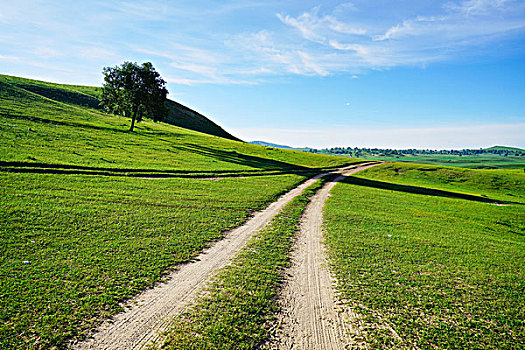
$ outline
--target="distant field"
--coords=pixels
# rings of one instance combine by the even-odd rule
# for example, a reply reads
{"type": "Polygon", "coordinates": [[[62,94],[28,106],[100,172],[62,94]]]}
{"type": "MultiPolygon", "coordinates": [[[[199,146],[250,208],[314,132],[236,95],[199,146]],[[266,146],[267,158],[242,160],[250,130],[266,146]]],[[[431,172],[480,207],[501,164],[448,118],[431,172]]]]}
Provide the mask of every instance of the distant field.
{"type": "Polygon", "coordinates": [[[329,248],[331,263],[339,281],[342,297],[363,319],[362,329],[373,348],[516,349],[525,347],[525,228],[525,174],[518,171],[483,171],[403,164],[397,163],[384,165],[367,170],[339,185],[334,189],[325,209],[326,242],[329,248]],[[498,205],[483,202],[497,200],[522,204],[498,205]]]}
{"type": "Polygon", "coordinates": [[[370,159],[375,159],[387,161],[402,162],[425,164],[439,165],[459,167],[475,169],[525,169],[525,157],[506,156],[496,155],[462,156],[434,156],[430,155],[426,156],[419,156],[391,157],[378,157],[366,155],[365,158],[370,159]]]}
{"type": "Polygon", "coordinates": [[[370,169],[366,171],[366,178],[376,180],[399,184],[416,185],[427,188],[431,188],[447,190],[459,193],[470,194],[484,197],[488,199],[525,203],[525,171],[514,169],[503,170],[499,169],[491,170],[486,169],[482,170],[464,169],[447,167],[397,163],[392,163],[376,168],[370,169]]]}
{"type": "Polygon", "coordinates": [[[344,156],[393,162],[399,162],[450,166],[477,169],[525,169],[525,150],[519,148],[500,146],[495,146],[490,148],[480,149],[448,150],[426,150],[406,149],[402,150],[367,148],[343,148],[339,147],[319,150],[305,149],[305,151],[313,151],[314,153],[344,156]]]}

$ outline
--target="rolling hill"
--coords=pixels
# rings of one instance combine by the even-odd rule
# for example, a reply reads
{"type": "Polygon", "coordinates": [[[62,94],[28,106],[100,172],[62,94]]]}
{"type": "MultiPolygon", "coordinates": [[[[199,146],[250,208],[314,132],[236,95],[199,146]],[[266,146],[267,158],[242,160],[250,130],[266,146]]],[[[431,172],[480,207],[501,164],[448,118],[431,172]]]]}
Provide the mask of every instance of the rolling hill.
{"type": "MultiPolygon", "coordinates": [[[[0,230],[2,237],[0,247],[0,349],[63,349],[89,336],[99,324],[122,310],[122,303],[160,282],[176,267],[195,259],[200,252],[225,236],[225,232],[246,222],[252,215],[316,173],[363,160],[260,146],[146,119],[128,133],[129,119],[104,113],[98,106],[97,88],[47,83],[0,75],[0,230]]],[[[496,349],[525,347],[524,286],[524,177],[522,169],[475,170],[429,165],[388,163],[347,178],[334,189],[325,208],[326,239],[331,268],[337,275],[343,304],[356,313],[366,332],[358,338],[374,347],[496,349]]],[[[262,320],[259,325],[272,327],[274,307],[262,306],[275,301],[281,289],[261,283],[262,278],[278,281],[288,273],[270,273],[270,268],[288,266],[292,232],[315,189],[310,188],[293,203],[244,251],[236,270],[225,270],[223,284],[215,283],[215,309],[206,300],[203,322],[180,322],[182,333],[194,345],[196,334],[202,342],[210,339],[231,350],[224,333],[238,345],[266,337],[254,323],[251,314],[262,320]],[[210,334],[187,332],[187,325],[209,326],[210,334]],[[234,303],[227,304],[223,296],[235,296],[234,303]]],[[[200,125],[189,111],[185,117],[200,125]]],[[[487,160],[475,159],[480,165],[487,166],[487,160]]],[[[183,343],[176,337],[172,348],[183,343]]]]}
{"type": "Polygon", "coordinates": [[[281,145],[267,142],[263,141],[250,141],[251,144],[261,145],[261,146],[278,148],[285,149],[292,149],[294,148],[285,145],[281,145]]]}
{"type": "MultiPolygon", "coordinates": [[[[100,88],[96,87],[58,84],[4,75],[0,75],[0,88],[5,89],[7,84],[55,101],[64,103],[69,105],[92,109],[100,110],[98,97],[100,88]]],[[[169,100],[165,103],[168,108],[168,115],[165,122],[172,125],[229,139],[240,141],[239,139],[223,130],[220,126],[201,114],[175,101],[169,100]]]]}
{"type": "Polygon", "coordinates": [[[522,153],[520,152],[525,152],[525,149],[518,148],[514,147],[504,146],[493,146],[488,148],[487,148],[484,150],[491,151],[502,151],[515,152],[522,153]]]}

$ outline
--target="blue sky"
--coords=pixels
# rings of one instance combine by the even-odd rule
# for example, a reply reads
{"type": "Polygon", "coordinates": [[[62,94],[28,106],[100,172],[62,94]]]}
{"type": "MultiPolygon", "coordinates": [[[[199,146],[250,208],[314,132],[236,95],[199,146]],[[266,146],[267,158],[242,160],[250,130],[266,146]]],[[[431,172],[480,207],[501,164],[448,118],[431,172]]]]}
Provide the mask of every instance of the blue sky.
{"type": "Polygon", "coordinates": [[[102,68],[128,61],[150,61],[167,81],[171,98],[199,111],[244,140],[262,140],[296,146],[324,147],[347,146],[438,148],[484,147],[499,144],[525,147],[525,0],[381,1],[261,1],[257,0],[197,1],[106,1],[0,0],[0,73],[65,83],[98,85],[102,83],[102,68]]]}

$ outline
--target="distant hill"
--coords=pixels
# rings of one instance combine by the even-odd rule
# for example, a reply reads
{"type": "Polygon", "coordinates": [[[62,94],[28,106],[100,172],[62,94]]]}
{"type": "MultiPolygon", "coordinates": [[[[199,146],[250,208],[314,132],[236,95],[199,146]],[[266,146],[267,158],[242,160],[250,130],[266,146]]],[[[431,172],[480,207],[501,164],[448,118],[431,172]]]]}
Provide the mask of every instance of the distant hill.
{"type": "Polygon", "coordinates": [[[518,148],[514,147],[502,146],[494,146],[484,149],[487,150],[504,151],[517,152],[525,152],[525,149],[518,148]]]}
{"type": "Polygon", "coordinates": [[[263,146],[270,147],[285,149],[293,149],[293,148],[288,146],[271,143],[262,141],[250,141],[249,143],[263,146]]]}
{"type": "MultiPolygon", "coordinates": [[[[100,109],[98,97],[101,88],[97,87],[83,86],[62,84],[58,84],[35,80],[5,75],[0,75],[0,84],[8,84],[49,99],[70,105],[95,109],[100,109]]],[[[168,116],[164,122],[176,126],[200,132],[233,140],[240,141],[239,139],[225,131],[220,126],[201,114],[175,101],[168,100],[166,104],[169,110],[168,116]]]]}

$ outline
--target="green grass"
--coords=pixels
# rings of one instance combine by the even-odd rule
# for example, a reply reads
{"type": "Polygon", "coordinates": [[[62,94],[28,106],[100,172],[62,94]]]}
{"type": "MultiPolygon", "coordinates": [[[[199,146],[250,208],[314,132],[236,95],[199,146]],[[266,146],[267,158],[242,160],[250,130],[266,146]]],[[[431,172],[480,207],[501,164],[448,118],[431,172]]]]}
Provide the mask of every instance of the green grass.
{"type": "Polygon", "coordinates": [[[522,177],[513,172],[482,173],[460,169],[438,168],[430,172],[424,167],[396,164],[371,168],[335,187],[325,209],[326,242],[328,246],[332,268],[338,280],[343,299],[363,317],[367,341],[375,348],[430,349],[516,349],[525,347],[525,234],[525,207],[520,204],[501,206],[480,202],[475,197],[459,198],[453,195],[455,185],[458,192],[487,193],[496,198],[508,198],[510,193],[517,197],[523,194],[522,177]],[[400,338],[394,337],[385,325],[390,325],[400,338]],[[435,189],[446,188],[447,196],[435,189]],[[498,194],[497,187],[509,185],[498,194]],[[462,180],[457,183],[449,181],[452,177],[462,180]]]}
{"type": "Polygon", "coordinates": [[[0,290],[0,349],[16,349],[63,348],[71,338],[81,338],[106,318],[120,310],[119,303],[160,281],[176,265],[190,260],[212,242],[222,238],[223,232],[245,222],[252,212],[263,208],[280,194],[322,169],[350,163],[355,160],[261,147],[147,120],[138,124],[137,132],[127,133],[129,119],[103,114],[95,104],[96,88],[45,83],[0,75],[0,180],[2,184],[0,207],[0,272],[2,279],[0,290]]]}
{"type": "Polygon", "coordinates": [[[375,156],[366,154],[363,156],[369,159],[374,159],[386,161],[436,165],[475,169],[525,169],[525,158],[522,156],[506,156],[494,154],[470,155],[463,156],[449,155],[422,155],[412,156],[408,155],[403,157],[387,156],[375,156]]]}
{"type": "Polygon", "coordinates": [[[257,349],[267,338],[278,307],[277,299],[282,281],[284,268],[289,265],[289,254],[303,213],[310,198],[325,181],[321,180],[311,186],[284,208],[268,226],[257,234],[236,257],[232,264],[223,269],[202,293],[200,298],[192,308],[181,316],[175,319],[175,326],[169,331],[168,339],[162,348],[169,349],[257,349]]]}
{"type": "Polygon", "coordinates": [[[470,194],[496,200],[525,203],[525,173],[521,170],[503,170],[499,169],[495,170],[476,170],[437,166],[429,166],[413,164],[393,163],[377,167],[367,170],[367,179],[375,180],[404,185],[416,185],[433,189],[447,190],[466,194],[470,194]]]}
{"type": "Polygon", "coordinates": [[[71,166],[110,169],[176,170],[198,172],[235,172],[258,171],[262,172],[279,170],[285,172],[310,168],[332,167],[356,161],[339,157],[313,155],[308,153],[267,148],[230,140],[180,128],[168,124],[145,121],[138,124],[136,133],[126,132],[129,123],[128,119],[105,114],[98,110],[51,99],[34,92],[23,89],[19,85],[2,82],[5,78],[0,77],[0,137],[3,141],[0,145],[0,161],[7,162],[11,165],[36,166],[43,164],[49,166],[71,166]]]}
{"type": "Polygon", "coordinates": [[[144,179],[70,175],[64,176],[45,174],[0,174],[2,200],[0,222],[0,272],[2,279],[0,290],[0,349],[20,349],[62,347],[67,339],[81,336],[104,318],[120,310],[119,303],[159,281],[173,266],[191,259],[212,241],[220,239],[224,231],[242,224],[254,210],[262,209],[284,191],[297,185],[305,177],[296,175],[266,176],[222,179],[218,181],[187,179],[144,179]]]}
{"type": "MultiPolygon", "coordinates": [[[[3,83],[2,87],[8,84],[56,101],[64,103],[69,105],[95,109],[101,109],[98,99],[101,91],[100,87],[81,86],[73,85],[58,84],[4,75],[0,75],[0,83],[3,83]]],[[[209,134],[234,140],[238,139],[225,131],[219,126],[204,116],[172,100],[167,100],[168,114],[165,121],[169,124],[209,134]]]]}

